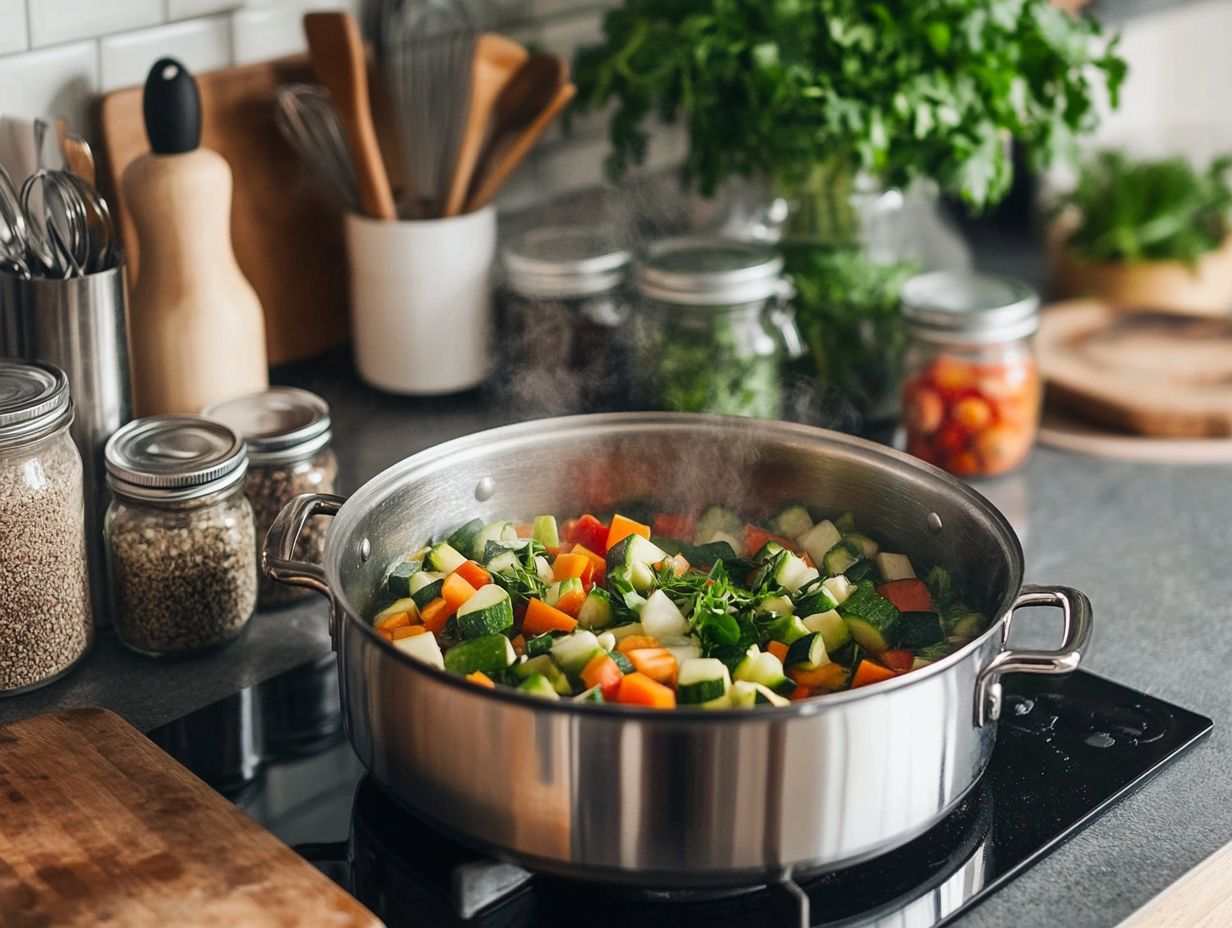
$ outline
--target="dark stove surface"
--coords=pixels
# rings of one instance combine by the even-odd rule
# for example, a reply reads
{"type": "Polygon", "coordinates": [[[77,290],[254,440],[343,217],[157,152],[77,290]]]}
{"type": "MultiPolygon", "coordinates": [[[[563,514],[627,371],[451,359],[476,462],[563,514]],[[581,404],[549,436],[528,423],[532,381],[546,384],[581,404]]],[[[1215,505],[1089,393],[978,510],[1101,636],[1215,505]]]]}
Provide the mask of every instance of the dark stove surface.
{"type": "Polygon", "coordinates": [[[362,768],[342,735],[333,658],[296,669],[150,733],[157,742],[352,892],[391,928],[466,925],[501,928],[560,925],[737,928],[746,926],[934,928],[950,920],[1040,859],[1211,731],[1211,720],[1080,670],[1066,678],[1020,676],[1007,680],[1005,706],[991,763],[979,785],[950,816],[907,846],[836,874],[798,875],[787,884],[672,893],[599,886],[537,876],[464,847],[439,834],[394,803],[362,768]]]}

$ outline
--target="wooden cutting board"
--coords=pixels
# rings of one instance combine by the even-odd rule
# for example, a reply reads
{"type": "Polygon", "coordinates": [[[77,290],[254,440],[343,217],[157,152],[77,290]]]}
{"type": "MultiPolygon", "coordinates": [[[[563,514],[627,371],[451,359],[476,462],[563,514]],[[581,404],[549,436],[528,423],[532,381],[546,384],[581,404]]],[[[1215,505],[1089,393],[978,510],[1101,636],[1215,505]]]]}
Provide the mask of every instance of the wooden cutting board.
{"type": "Polygon", "coordinates": [[[1232,845],[1225,845],[1151,900],[1144,906],[1120,924],[1117,928],[1226,928],[1232,924],[1232,845]]]}
{"type": "Polygon", "coordinates": [[[1065,411],[1101,425],[1133,433],[1177,438],[1232,437],[1232,318],[1120,310],[1096,301],[1076,301],[1054,305],[1044,311],[1037,346],[1049,402],[1065,411]]]}
{"type": "MultiPolygon", "coordinates": [[[[276,88],[281,84],[314,80],[305,55],[197,74],[202,108],[202,145],[218,152],[228,161],[233,171],[232,236],[239,265],[257,293],[265,313],[268,360],[275,364],[312,357],[348,339],[346,263],[341,214],[318,190],[306,168],[277,130],[273,117],[276,88]]],[[[119,178],[132,159],[149,150],[142,113],[142,88],[136,86],[103,96],[98,109],[101,150],[100,183],[119,214],[122,239],[129,256],[130,287],[139,267],[140,253],[131,219],[119,188],[119,178]]]]}
{"type": "Polygon", "coordinates": [[[48,714],[0,728],[0,924],[14,928],[97,926],[156,928],[377,928],[381,923],[349,895],[111,711],[79,709],[48,714]]]}

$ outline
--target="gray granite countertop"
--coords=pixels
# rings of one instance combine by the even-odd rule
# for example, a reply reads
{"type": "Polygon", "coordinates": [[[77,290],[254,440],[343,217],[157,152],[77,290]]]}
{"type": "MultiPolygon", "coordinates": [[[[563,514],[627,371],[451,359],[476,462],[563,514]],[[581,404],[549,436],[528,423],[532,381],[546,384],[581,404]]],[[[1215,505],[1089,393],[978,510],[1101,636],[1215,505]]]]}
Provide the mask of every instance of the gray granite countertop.
{"type": "MultiPolygon", "coordinates": [[[[1079,457],[1041,448],[1021,474],[979,486],[1007,514],[1025,540],[1029,581],[1074,585],[1090,595],[1098,615],[1089,669],[1215,718],[1212,737],[1056,852],[957,922],[965,928],[1112,926],[1232,836],[1232,695],[1227,675],[1232,660],[1232,569],[1232,483],[1228,467],[1145,465],[1079,457]]],[[[156,662],[127,653],[105,632],[81,667],[61,682],[27,695],[0,701],[0,723],[61,707],[91,705],[108,706],[146,730],[329,651],[324,603],[315,602],[255,617],[241,642],[197,660],[156,662]]],[[[343,359],[336,357],[285,370],[280,378],[320,392],[333,405],[344,489],[351,489],[408,454],[446,439],[497,424],[500,418],[474,393],[439,401],[388,397],[357,384],[343,359]]],[[[1046,613],[1023,613],[1015,635],[1022,641],[1045,642],[1056,632],[1046,613]]]]}

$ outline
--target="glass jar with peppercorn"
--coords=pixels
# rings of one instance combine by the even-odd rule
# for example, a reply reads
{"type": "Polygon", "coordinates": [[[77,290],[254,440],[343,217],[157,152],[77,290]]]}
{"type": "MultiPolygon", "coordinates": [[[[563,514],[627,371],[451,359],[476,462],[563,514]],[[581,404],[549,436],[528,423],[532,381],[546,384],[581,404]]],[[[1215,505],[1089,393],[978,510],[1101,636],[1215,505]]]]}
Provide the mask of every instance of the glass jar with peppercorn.
{"type": "Polygon", "coordinates": [[[1027,284],[1008,278],[965,272],[939,272],[920,275],[907,282],[902,292],[902,313],[909,342],[904,362],[903,417],[908,452],[961,477],[1000,476],[1025,463],[1037,435],[1041,405],[1041,384],[1031,340],[1039,325],[1039,298],[1027,284]]]}

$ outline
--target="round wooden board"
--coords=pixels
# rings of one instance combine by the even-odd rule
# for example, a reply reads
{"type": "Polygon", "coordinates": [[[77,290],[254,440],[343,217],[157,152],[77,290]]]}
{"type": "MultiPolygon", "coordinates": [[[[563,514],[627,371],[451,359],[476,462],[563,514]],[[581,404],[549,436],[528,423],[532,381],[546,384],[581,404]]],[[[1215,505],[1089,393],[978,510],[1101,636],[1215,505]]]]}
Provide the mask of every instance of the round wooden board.
{"type": "Polygon", "coordinates": [[[1044,414],[1038,439],[1040,444],[1061,450],[1100,457],[1154,463],[1192,464],[1232,463],[1232,439],[1207,438],[1203,439],[1185,439],[1163,438],[1111,432],[1066,416],[1059,412],[1049,411],[1044,414]]]}

